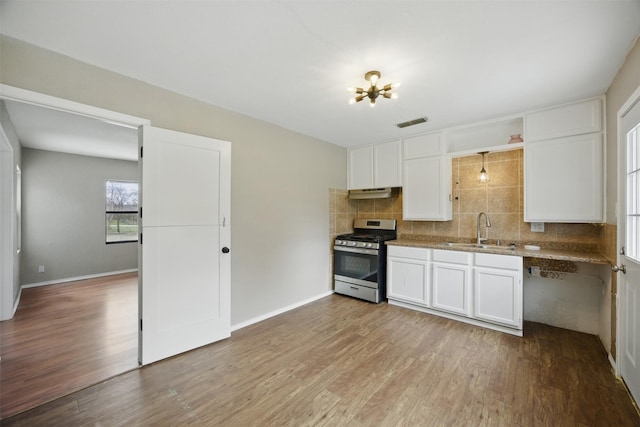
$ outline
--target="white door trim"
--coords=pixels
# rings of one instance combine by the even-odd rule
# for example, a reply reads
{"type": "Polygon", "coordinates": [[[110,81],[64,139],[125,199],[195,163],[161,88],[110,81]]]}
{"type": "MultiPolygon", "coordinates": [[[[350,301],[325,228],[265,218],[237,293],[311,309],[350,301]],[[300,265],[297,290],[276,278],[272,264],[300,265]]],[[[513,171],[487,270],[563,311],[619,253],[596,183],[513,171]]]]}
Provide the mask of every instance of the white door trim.
{"type": "Polygon", "coordinates": [[[49,108],[60,111],[72,113],[83,116],[107,122],[112,124],[136,129],[141,126],[151,124],[150,120],[117,112],[48,95],[19,88],[0,84],[0,99],[16,101],[49,108]]]}
{"type": "Polygon", "coordinates": [[[15,154],[4,129],[0,126],[0,226],[0,243],[0,320],[6,320],[12,318],[14,314],[14,268],[17,255],[14,251],[15,231],[15,211],[13,191],[14,184],[15,154]]]}
{"type": "MultiPolygon", "coordinates": [[[[625,166],[623,153],[625,152],[626,142],[626,135],[623,130],[623,118],[633,107],[638,102],[640,102],[640,85],[621,107],[617,113],[617,134],[616,138],[617,154],[616,168],[617,180],[617,191],[616,216],[617,226],[616,249],[618,253],[616,261],[617,265],[621,265],[623,262],[622,256],[619,254],[619,250],[624,244],[626,236],[622,235],[620,221],[622,217],[620,203],[627,195],[621,190],[627,186],[622,184],[621,174],[618,171],[625,166]]],[[[622,322],[620,297],[618,292],[616,292],[616,349],[615,372],[617,376],[620,376],[621,364],[620,350],[622,322]]]]}

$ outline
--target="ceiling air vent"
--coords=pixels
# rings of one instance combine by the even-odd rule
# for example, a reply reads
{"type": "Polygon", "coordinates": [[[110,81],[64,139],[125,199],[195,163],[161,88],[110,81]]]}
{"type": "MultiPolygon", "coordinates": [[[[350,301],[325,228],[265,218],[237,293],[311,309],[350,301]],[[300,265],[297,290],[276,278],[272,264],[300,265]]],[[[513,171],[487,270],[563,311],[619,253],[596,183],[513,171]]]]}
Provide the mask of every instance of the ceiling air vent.
{"type": "Polygon", "coordinates": [[[424,123],[428,121],[428,117],[421,117],[416,119],[400,123],[399,122],[396,126],[399,128],[403,128],[419,124],[424,123]]]}

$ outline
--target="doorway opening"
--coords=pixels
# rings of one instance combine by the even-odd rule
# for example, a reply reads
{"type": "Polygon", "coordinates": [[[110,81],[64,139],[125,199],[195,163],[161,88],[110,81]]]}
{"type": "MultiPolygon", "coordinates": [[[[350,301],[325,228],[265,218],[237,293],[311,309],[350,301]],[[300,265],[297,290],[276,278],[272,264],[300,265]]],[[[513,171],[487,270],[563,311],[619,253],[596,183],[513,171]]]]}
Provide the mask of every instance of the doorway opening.
{"type": "MultiPolygon", "coordinates": [[[[16,295],[13,282],[2,278],[3,318],[11,317],[14,304],[17,308],[14,318],[0,323],[2,337],[0,375],[2,379],[2,419],[138,367],[138,280],[137,267],[138,251],[136,242],[111,245],[108,250],[113,253],[127,245],[133,248],[127,252],[134,258],[134,268],[97,268],[55,246],[65,238],[48,230],[44,241],[51,244],[50,252],[62,252],[48,264],[44,262],[35,269],[33,277],[20,277],[19,284],[24,285],[16,295]],[[60,267],[67,262],[81,265],[78,269],[60,267]],[[53,276],[35,275],[55,269],[53,276]],[[46,384],[38,383],[37,377],[47,377],[46,384]],[[6,309],[10,305],[12,309],[8,316],[6,309]]],[[[41,131],[43,123],[47,123],[53,147],[22,144],[22,160],[19,177],[28,189],[33,176],[30,169],[25,167],[25,151],[41,154],[40,160],[53,157],[64,162],[71,158],[80,161],[85,158],[94,162],[86,169],[93,169],[99,158],[108,158],[110,162],[133,162],[125,159],[116,160],[112,155],[124,145],[118,135],[125,133],[131,136],[129,143],[135,165],[133,175],[134,180],[139,179],[137,129],[149,121],[2,85],[0,100],[22,112],[41,114],[36,119],[40,129],[28,129],[26,133],[41,131]],[[107,132],[111,128],[115,129],[113,143],[106,147],[92,147],[85,136],[107,132]],[[76,134],[69,134],[66,117],[70,127],[76,126],[76,134]],[[79,149],[88,151],[74,151],[74,141],[79,149]],[[107,155],[100,155],[101,148],[107,155]]],[[[8,261],[19,267],[19,260],[29,260],[28,240],[8,261]]],[[[17,220],[21,213],[4,192],[1,206],[10,205],[10,217],[17,220]]],[[[81,172],[68,172],[71,179],[86,184],[92,170],[81,172]]],[[[101,206],[101,218],[98,233],[101,237],[100,245],[105,246],[105,207],[101,206]]],[[[86,241],[69,236],[70,244],[86,249],[86,241]]],[[[88,200],[82,199],[72,203],[86,214],[88,200]]],[[[33,233],[43,232],[40,228],[30,229],[33,223],[25,222],[24,229],[33,233]]],[[[99,196],[104,206],[104,179],[101,180],[99,196]]],[[[64,166],[57,169],[56,175],[65,175],[64,166]]],[[[93,259],[104,257],[104,253],[95,253],[93,259]]],[[[90,234],[87,229],[80,233],[84,238],[90,234]]],[[[116,253],[114,259],[128,256],[116,253]]],[[[22,194],[27,202],[32,195],[22,194]]],[[[11,156],[11,172],[15,159],[11,156]]],[[[54,204],[52,211],[60,210],[54,204]]],[[[7,109],[12,120],[11,108],[7,109]]],[[[21,140],[26,139],[18,132],[21,140]]]]}

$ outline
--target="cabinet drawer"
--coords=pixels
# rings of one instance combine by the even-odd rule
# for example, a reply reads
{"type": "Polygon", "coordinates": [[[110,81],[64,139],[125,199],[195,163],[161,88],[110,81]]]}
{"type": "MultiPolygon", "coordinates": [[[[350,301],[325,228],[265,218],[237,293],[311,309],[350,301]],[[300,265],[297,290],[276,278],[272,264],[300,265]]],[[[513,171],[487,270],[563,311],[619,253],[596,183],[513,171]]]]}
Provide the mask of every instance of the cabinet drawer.
{"type": "Polygon", "coordinates": [[[373,302],[380,302],[380,297],[377,289],[367,287],[348,283],[336,280],[335,283],[335,292],[341,294],[350,296],[362,299],[373,302]]]}
{"type": "Polygon", "coordinates": [[[503,269],[520,270],[522,267],[522,258],[518,256],[506,255],[489,254],[481,253],[475,253],[475,265],[478,266],[499,268],[503,269]]]}
{"type": "Polygon", "coordinates": [[[436,261],[467,265],[470,264],[471,258],[471,253],[449,250],[445,250],[433,249],[433,260],[436,261]]]}
{"type": "Polygon", "coordinates": [[[430,259],[430,249],[413,247],[399,246],[388,246],[387,252],[388,256],[404,258],[421,260],[425,260],[425,261],[430,259]]]}

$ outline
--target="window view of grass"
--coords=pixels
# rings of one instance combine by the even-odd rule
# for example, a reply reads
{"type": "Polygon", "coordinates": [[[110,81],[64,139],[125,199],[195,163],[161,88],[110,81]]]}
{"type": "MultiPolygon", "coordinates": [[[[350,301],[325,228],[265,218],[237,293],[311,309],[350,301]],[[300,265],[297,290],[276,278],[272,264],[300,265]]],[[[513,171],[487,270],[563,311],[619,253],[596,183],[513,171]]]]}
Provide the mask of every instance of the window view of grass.
{"type": "Polygon", "coordinates": [[[116,181],[108,181],[106,183],[106,198],[105,227],[106,243],[133,242],[138,241],[138,183],[134,182],[116,181]]]}

